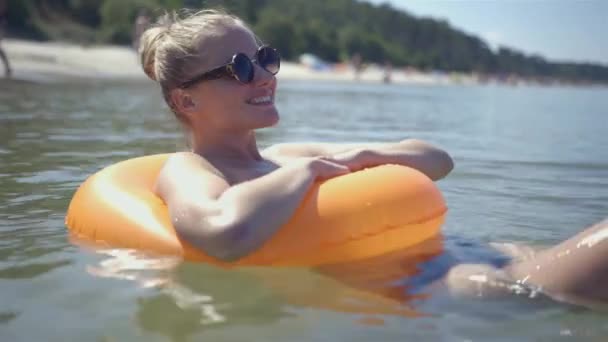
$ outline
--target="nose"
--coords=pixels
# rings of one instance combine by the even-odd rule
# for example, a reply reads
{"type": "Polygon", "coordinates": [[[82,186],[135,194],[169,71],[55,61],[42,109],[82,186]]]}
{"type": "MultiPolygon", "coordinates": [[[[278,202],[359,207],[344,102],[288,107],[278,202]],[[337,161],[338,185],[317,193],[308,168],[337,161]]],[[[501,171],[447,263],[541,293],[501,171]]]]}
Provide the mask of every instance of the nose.
{"type": "Polygon", "coordinates": [[[261,87],[271,85],[276,79],[275,75],[272,74],[263,68],[257,63],[253,63],[254,67],[254,78],[252,84],[257,87],[261,87]]]}

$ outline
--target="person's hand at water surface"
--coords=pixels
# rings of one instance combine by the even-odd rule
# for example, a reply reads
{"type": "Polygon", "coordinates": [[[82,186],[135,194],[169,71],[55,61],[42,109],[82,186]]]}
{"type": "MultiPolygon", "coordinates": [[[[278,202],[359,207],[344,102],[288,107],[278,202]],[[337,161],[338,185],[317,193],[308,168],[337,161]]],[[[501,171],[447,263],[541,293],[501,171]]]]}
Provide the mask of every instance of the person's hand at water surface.
{"type": "Polygon", "coordinates": [[[386,164],[397,164],[412,167],[422,172],[435,181],[446,176],[453,168],[453,161],[448,153],[423,141],[415,139],[407,139],[396,143],[372,143],[342,144],[320,143],[287,143],[274,145],[263,152],[268,158],[285,159],[304,157],[315,157],[322,156],[333,162],[341,164],[347,167],[352,171],[356,171],[366,168],[386,164]]]}

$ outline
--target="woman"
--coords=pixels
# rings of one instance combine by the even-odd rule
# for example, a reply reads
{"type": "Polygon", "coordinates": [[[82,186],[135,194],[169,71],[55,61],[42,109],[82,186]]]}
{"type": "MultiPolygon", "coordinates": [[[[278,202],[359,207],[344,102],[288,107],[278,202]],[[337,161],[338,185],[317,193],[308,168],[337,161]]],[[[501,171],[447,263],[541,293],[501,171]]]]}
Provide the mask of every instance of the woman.
{"type": "MultiPolygon", "coordinates": [[[[274,49],[259,44],[259,40],[239,18],[221,12],[208,10],[180,19],[176,16],[166,16],[142,35],[140,51],[142,67],[148,76],[159,83],[166,102],[190,135],[191,152],[175,153],[164,165],[156,184],[156,192],[168,206],[172,221],[179,235],[208,254],[223,260],[236,260],[254,251],[273,235],[292,215],[314,181],[338,176],[367,167],[389,163],[406,165],[418,169],[434,180],[444,178],[454,167],[451,158],[446,152],[422,141],[406,140],[390,144],[279,144],[260,152],[256,144],[255,129],[273,126],[280,120],[273,102],[277,84],[275,76],[280,66],[280,58],[274,49]]],[[[460,293],[471,293],[470,289],[479,289],[479,283],[491,284],[525,278],[539,287],[552,282],[539,275],[527,275],[534,268],[523,261],[498,271],[488,266],[467,265],[455,268],[447,277],[450,287],[460,293]]]]}
{"type": "Polygon", "coordinates": [[[256,144],[254,130],[275,125],[279,118],[273,101],[277,83],[274,75],[279,69],[279,57],[272,48],[258,46],[256,36],[237,18],[214,11],[205,11],[180,21],[148,30],[142,38],[142,63],[147,74],[160,83],[165,99],[177,117],[190,133],[192,152],[179,153],[170,158],[163,169],[157,183],[158,194],[166,201],[178,233],[209,254],[223,260],[234,260],[254,251],[290,218],[314,181],[344,174],[364,167],[388,163],[401,163],[417,168],[433,179],[443,178],[452,169],[452,162],[447,153],[420,141],[409,140],[393,144],[334,145],[330,144],[286,144],[274,146],[260,153],[256,144]],[[234,69],[243,65],[251,72],[243,75],[252,79],[235,80],[224,66],[236,55],[234,69]]]}

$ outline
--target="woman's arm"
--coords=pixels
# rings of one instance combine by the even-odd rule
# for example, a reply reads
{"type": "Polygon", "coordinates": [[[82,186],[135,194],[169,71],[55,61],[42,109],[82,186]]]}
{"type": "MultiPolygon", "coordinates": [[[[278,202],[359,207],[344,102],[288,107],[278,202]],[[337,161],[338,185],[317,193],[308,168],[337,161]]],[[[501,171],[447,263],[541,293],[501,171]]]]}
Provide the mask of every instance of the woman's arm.
{"type": "Polygon", "coordinates": [[[386,164],[399,164],[414,168],[426,174],[430,179],[437,180],[443,178],[453,169],[453,162],[448,153],[423,141],[408,138],[397,143],[366,143],[344,144],[316,143],[291,143],[274,145],[262,152],[267,158],[281,161],[301,157],[315,157],[322,156],[346,166],[353,171],[368,167],[386,164]]]}
{"type": "Polygon", "coordinates": [[[171,157],[161,172],[157,184],[157,193],[167,203],[172,222],[179,236],[212,256],[225,261],[234,261],[254,251],[273,235],[293,214],[315,179],[331,178],[349,172],[346,167],[320,159],[305,159],[280,168],[264,176],[232,186],[216,172],[212,171],[210,165],[200,156],[188,152],[171,157]]]}
{"type": "Polygon", "coordinates": [[[330,157],[338,153],[350,151],[357,149],[382,148],[392,146],[395,143],[333,143],[311,142],[302,142],[298,143],[281,143],[273,145],[265,149],[262,153],[265,157],[276,159],[295,159],[305,157],[330,157]]]}

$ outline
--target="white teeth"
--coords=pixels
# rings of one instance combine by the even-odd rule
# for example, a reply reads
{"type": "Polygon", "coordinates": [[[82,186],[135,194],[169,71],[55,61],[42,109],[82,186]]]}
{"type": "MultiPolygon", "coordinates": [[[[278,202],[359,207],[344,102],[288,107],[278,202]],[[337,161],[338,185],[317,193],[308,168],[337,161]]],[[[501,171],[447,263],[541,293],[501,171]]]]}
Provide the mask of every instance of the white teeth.
{"type": "Polygon", "coordinates": [[[259,97],[251,99],[249,102],[253,104],[270,103],[271,101],[271,96],[261,96],[263,97],[259,97]]]}

